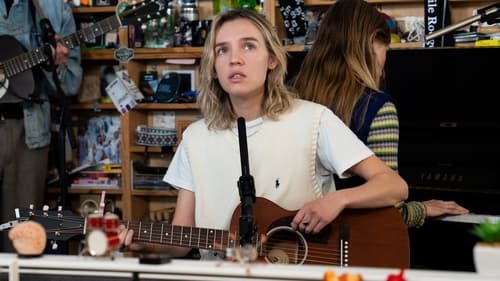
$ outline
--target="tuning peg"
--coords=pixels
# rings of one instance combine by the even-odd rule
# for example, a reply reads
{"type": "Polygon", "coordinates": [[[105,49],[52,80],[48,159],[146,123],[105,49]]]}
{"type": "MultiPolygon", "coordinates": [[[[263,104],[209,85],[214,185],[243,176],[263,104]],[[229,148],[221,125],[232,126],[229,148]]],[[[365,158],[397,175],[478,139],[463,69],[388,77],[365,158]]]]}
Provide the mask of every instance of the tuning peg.
{"type": "Polygon", "coordinates": [[[20,219],[20,212],[19,208],[15,208],[14,212],[15,210],[15,217],[16,219],[20,219]]]}
{"type": "Polygon", "coordinates": [[[52,245],[52,250],[57,250],[58,249],[58,245],[56,241],[51,241],[52,245]]]}
{"type": "Polygon", "coordinates": [[[44,205],[42,209],[43,211],[43,215],[46,217],[48,217],[49,206],[48,205],[44,205]]]}
{"type": "Polygon", "coordinates": [[[57,214],[58,218],[62,218],[63,217],[62,212],[62,206],[58,206],[57,210],[57,214]]]}
{"type": "Polygon", "coordinates": [[[32,204],[30,204],[29,209],[29,215],[32,216],[34,215],[34,205],[32,204]]]}

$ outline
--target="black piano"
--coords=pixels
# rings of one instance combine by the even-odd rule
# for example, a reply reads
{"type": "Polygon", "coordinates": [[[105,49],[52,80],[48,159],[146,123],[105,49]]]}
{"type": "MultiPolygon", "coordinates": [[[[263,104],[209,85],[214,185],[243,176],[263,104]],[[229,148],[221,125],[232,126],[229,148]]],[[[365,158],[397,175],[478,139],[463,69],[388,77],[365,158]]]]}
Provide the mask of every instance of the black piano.
{"type": "MultiPolygon", "coordinates": [[[[447,200],[454,200],[476,214],[500,215],[500,107],[496,101],[500,92],[500,48],[480,48],[391,49],[388,53],[385,74],[385,89],[393,98],[399,113],[400,123],[399,172],[410,185],[410,200],[425,200],[433,198],[447,200]]],[[[473,271],[472,247],[478,239],[469,232],[474,224],[465,222],[436,220],[427,222],[423,228],[409,230],[412,247],[412,266],[448,270],[464,270],[473,271]]]]}
{"type": "MultiPolygon", "coordinates": [[[[496,101],[500,95],[500,47],[479,47],[477,48],[440,48],[390,49],[386,57],[384,90],[391,95],[398,110],[400,123],[399,172],[410,186],[410,200],[424,200],[433,199],[454,200],[476,214],[500,215],[500,106],[496,101]]],[[[472,246],[478,240],[469,232],[474,223],[449,220],[428,220],[423,228],[410,230],[411,252],[411,267],[434,269],[475,271],[472,256],[472,246]]],[[[294,52],[290,54],[288,69],[288,78],[293,77],[300,67],[305,52],[294,52]]]]}

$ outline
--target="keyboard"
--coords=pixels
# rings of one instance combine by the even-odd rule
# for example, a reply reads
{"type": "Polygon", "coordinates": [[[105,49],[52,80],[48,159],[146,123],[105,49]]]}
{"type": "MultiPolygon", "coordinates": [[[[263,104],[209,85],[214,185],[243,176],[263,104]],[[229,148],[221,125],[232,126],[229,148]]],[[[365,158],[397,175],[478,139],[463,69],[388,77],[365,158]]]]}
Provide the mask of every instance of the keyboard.
{"type": "Polygon", "coordinates": [[[488,220],[491,222],[495,223],[500,221],[500,216],[492,215],[478,214],[474,214],[470,213],[472,214],[460,215],[454,215],[446,216],[439,218],[439,220],[446,221],[463,223],[478,224],[488,220]]]}

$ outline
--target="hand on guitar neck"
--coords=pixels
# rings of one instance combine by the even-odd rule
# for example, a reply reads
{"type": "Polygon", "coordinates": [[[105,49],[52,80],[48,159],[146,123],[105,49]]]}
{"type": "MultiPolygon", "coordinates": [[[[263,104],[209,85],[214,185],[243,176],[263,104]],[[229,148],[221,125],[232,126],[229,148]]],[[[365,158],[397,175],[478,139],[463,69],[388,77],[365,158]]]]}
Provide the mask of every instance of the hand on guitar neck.
{"type": "Polygon", "coordinates": [[[56,47],[55,49],[51,46],[52,55],[53,59],[54,65],[62,65],[66,63],[68,61],[69,57],[69,48],[68,48],[61,43],[61,39],[63,39],[58,35],[55,36],[56,42],[56,47]]]}

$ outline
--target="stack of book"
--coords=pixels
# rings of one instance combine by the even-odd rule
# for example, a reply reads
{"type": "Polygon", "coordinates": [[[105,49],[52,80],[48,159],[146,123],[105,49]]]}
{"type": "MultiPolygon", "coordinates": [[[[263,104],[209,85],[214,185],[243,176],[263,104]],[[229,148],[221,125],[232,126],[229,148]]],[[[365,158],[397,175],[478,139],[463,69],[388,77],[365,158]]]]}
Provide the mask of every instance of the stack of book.
{"type": "Polygon", "coordinates": [[[462,33],[457,33],[453,35],[455,43],[455,46],[466,46],[471,45],[469,46],[474,46],[475,42],[480,40],[489,39],[489,35],[484,33],[478,32],[464,32],[462,33]]]}
{"type": "Polygon", "coordinates": [[[163,178],[166,172],[167,168],[159,167],[147,166],[141,161],[132,161],[131,169],[132,169],[131,173],[133,178],[133,188],[143,190],[168,190],[173,189],[171,185],[163,181],[163,178]]]}
{"type": "Polygon", "coordinates": [[[119,165],[99,164],[101,165],[87,165],[80,167],[78,171],[73,170],[72,177],[72,182],[70,186],[71,189],[119,189],[121,185],[121,166],[119,165]]]}

